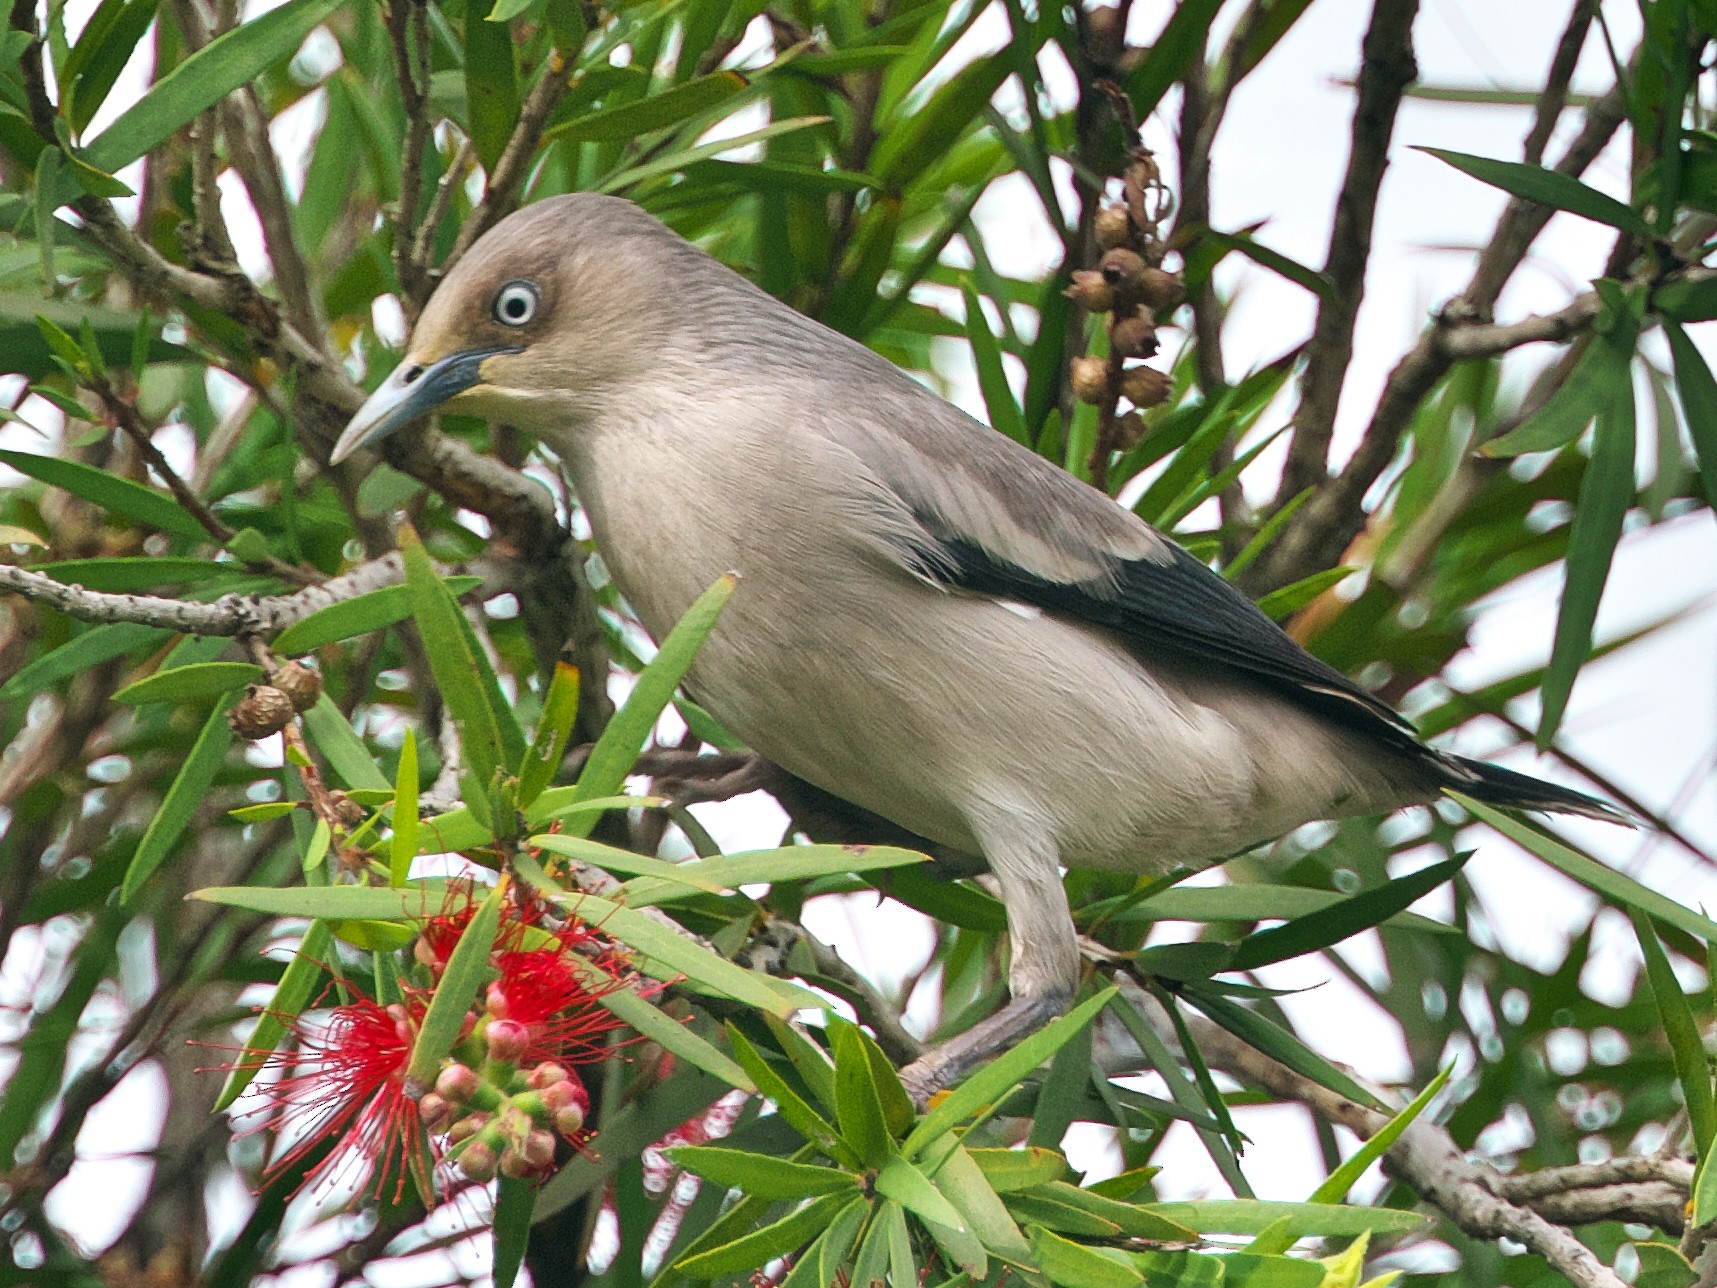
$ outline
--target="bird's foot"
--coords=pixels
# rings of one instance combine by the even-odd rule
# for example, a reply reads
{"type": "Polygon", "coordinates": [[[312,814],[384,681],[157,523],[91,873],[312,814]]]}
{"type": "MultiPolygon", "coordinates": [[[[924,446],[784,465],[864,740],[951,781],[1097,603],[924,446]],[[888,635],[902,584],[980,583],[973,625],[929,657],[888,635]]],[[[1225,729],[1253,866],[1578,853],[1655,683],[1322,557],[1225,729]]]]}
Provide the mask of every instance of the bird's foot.
{"type": "Polygon", "coordinates": [[[914,1104],[922,1111],[934,1094],[958,1082],[979,1065],[1005,1051],[1065,1011],[1072,995],[1057,991],[1046,995],[1017,997],[970,1029],[927,1051],[899,1072],[903,1083],[914,1104]]]}

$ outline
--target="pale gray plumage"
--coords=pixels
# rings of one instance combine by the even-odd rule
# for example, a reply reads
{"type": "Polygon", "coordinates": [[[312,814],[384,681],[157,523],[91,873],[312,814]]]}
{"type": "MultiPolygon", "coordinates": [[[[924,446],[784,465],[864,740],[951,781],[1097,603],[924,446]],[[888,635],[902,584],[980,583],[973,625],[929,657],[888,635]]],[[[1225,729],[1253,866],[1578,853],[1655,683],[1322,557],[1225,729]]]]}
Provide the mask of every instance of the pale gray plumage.
{"type": "Polygon", "coordinates": [[[1447,785],[1499,803],[1607,815],[1603,804],[1546,783],[1425,749],[1392,711],[1299,649],[1223,581],[1121,507],[953,407],[865,348],[792,311],[622,200],[587,194],[548,199],[502,221],[452,270],[424,311],[403,363],[356,416],[334,451],[336,460],[441,403],[530,429],[561,455],[614,580],[657,639],[721,573],[738,571],[741,585],[689,677],[694,694],[738,737],[792,773],[939,843],[986,859],[1009,907],[1014,1006],[952,1054],[917,1071],[921,1093],[1063,1005],[1077,981],[1078,955],[1057,864],[1151,873],[1216,861],[1312,819],[1379,812],[1432,799],[1447,785]]]}

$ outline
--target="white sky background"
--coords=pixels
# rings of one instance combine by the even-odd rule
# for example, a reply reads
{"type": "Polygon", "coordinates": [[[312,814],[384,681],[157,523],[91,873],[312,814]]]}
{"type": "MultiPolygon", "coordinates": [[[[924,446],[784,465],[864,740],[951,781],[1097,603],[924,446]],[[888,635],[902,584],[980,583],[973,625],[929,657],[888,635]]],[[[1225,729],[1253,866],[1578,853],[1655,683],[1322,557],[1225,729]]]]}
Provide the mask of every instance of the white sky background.
{"type": "MultiPolygon", "coordinates": [[[[1649,803],[1668,812],[1706,849],[1717,849],[1717,804],[1708,769],[1717,731],[1717,526],[1708,510],[1623,542],[1598,621],[1601,640],[1688,605],[1705,605],[1677,626],[1583,672],[1571,701],[1563,743],[1649,803]]],[[[1465,285],[1473,256],[1453,248],[1482,244],[1503,204],[1502,195],[1407,147],[1419,143],[1517,160],[1529,112],[1407,101],[1399,116],[1337,441],[1350,450],[1390,367],[1409,346],[1430,309],[1465,285]]],[[[1228,229],[1267,219],[1260,240],[1304,262],[1318,265],[1346,155],[1354,70],[1370,6],[1362,0],[1319,0],[1235,96],[1214,153],[1213,222],[1228,229]]],[[[1531,88],[1543,78],[1567,5],[1476,0],[1424,0],[1415,33],[1422,81],[1432,84],[1531,88]]],[[[1468,873],[1498,917],[1496,932],[1505,951],[1541,967],[1559,960],[1570,928],[1583,924],[1594,903],[1585,893],[1486,831],[1468,873]]],[[[1274,967],[1268,982],[1289,986],[1329,981],[1287,1007],[1317,1049],[1377,1079],[1399,1078],[1408,1069],[1394,1024],[1324,966],[1310,962],[1274,967]]],[[[1560,571],[1525,579],[1496,597],[1449,676],[1469,688],[1545,659],[1551,642],[1560,571]]],[[[881,983],[908,978],[929,955],[931,931],[914,913],[859,898],[821,901],[807,910],[806,923],[881,983]]],[[[1309,333],[1313,301],[1301,290],[1231,255],[1218,282],[1237,299],[1225,342],[1231,377],[1275,357],[1309,333]]],[[[1597,225],[1558,215],[1498,305],[1501,320],[1558,308],[1600,270],[1609,242],[1597,225]]],[[[49,1213],[96,1248],[112,1238],[142,1195],[143,1169],[95,1159],[148,1144],[90,1131],[102,1143],[53,1196],[49,1213]]],[[[1686,903],[1717,906],[1717,874],[1670,843],[1578,820],[1563,825],[1576,840],[1686,903]]],[[[1322,1176],[1307,1119],[1295,1110],[1259,1109],[1236,1115],[1253,1141],[1247,1171],[1263,1197],[1302,1198],[1322,1176]]],[[[1003,181],[978,211],[997,268],[1024,276],[1043,272],[1059,252],[1023,182],[1003,181]]],[[[746,800],[698,809],[726,847],[772,845],[781,832],[779,811],[746,800]]],[[[1586,982],[1600,997],[1621,998],[1630,988],[1637,952],[1624,922],[1600,922],[1599,948],[1586,982]]],[[[1172,1138],[1160,1187],[1168,1195],[1226,1192],[1198,1144],[1172,1138]]],[[[157,1121],[158,1080],[140,1068],[103,1108],[134,1126],[157,1121]]],[[[963,351],[948,350],[943,372],[961,405],[983,415],[963,351]]],[[[1586,175],[1590,183],[1626,197],[1626,153],[1617,144],[1586,175]]],[[[1147,44],[1170,10],[1169,0],[1137,0],[1131,39],[1147,44]]],[[[1601,91],[1610,85],[1610,68],[1594,35],[1575,88],[1601,91]]],[[[1173,98],[1146,126],[1146,142],[1172,167],[1173,98]]],[[[1606,0],[1618,45],[1630,48],[1639,22],[1633,0],[1606,0]]],[[[1101,1140],[1077,1131],[1069,1142],[1081,1164],[1112,1171],[1101,1140]]],[[[991,14],[963,47],[973,55],[996,47],[1006,28],[991,14]]],[[[1555,764],[1518,752],[1500,758],[1515,768],[1567,780],[1555,764]]],[[[1376,944],[1359,941],[1350,956],[1362,970],[1380,967],[1376,944]]],[[[1057,54],[1044,65],[1052,92],[1071,85],[1057,54]]],[[[1554,353],[1543,345],[1516,360],[1517,379],[1554,353]]],[[[1266,494],[1274,481],[1268,459],[1255,468],[1254,487],[1266,494]]],[[[0,979],[2,1000],[15,1003],[22,979],[0,979]]],[[[1569,112],[1549,154],[1577,127],[1578,113],[1569,112]]],[[[1499,730],[1494,741],[1462,748],[1487,754],[1507,741],[1499,730]]],[[[85,19],[81,3],[67,20],[74,32],[85,19]]],[[[5,444],[41,451],[36,440],[5,444]]],[[[1420,906],[1436,916],[1437,896],[1420,906]]]]}

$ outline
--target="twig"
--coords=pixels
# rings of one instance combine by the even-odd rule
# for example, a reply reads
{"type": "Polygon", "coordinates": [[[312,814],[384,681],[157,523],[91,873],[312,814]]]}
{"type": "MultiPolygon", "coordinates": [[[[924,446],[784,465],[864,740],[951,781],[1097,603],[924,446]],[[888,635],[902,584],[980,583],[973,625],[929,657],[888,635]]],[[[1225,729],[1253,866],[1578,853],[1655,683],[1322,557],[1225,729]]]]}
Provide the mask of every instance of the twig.
{"type": "Polygon", "coordinates": [[[407,124],[393,252],[396,271],[410,321],[414,321],[422,302],[423,267],[412,254],[418,232],[417,219],[424,158],[433,136],[428,106],[430,63],[426,7],[422,0],[391,0],[387,7],[386,22],[393,48],[396,79],[407,124]]]}
{"type": "Polygon", "coordinates": [[[1544,88],[1539,96],[1533,123],[1524,145],[1524,159],[1531,164],[1541,164],[1545,147],[1567,103],[1570,83],[1593,18],[1598,8],[1598,0],[1574,0],[1572,11],[1558,44],[1544,88]]]}
{"type": "Polygon", "coordinates": [[[464,223],[453,248],[442,267],[443,273],[451,269],[481,235],[516,207],[522,186],[548,118],[569,86],[565,58],[557,51],[551,51],[541,75],[527,97],[514,130],[488,178],[484,197],[464,223]]]}
{"type": "Polygon", "coordinates": [[[429,263],[434,249],[434,239],[451,202],[452,195],[464,181],[474,159],[474,149],[469,138],[461,138],[454,155],[438,182],[427,211],[415,230],[411,243],[410,262],[416,292],[407,299],[413,318],[420,311],[439,272],[432,274],[429,263]]]}
{"type": "Polygon", "coordinates": [[[1324,272],[1331,286],[1321,297],[1313,334],[1309,343],[1291,445],[1276,498],[1277,506],[1325,479],[1338,404],[1352,356],[1354,331],[1363,294],[1376,208],[1396,116],[1405,88],[1417,75],[1412,44],[1412,25],[1418,9],[1417,0],[1377,0],[1364,42],[1348,167],[1338,196],[1324,272]]]}
{"type": "Polygon", "coordinates": [[[274,634],[323,608],[371,590],[381,589],[404,581],[400,555],[391,553],[319,585],[308,586],[289,595],[266,597],[228,595],[207,604],[154,596],[91,591],[77,585],[61,583],[45,574],[9,565],[0,565],[0,588],[49,605],[80,620],[101,624],[127,622],[202,636],[231,637],[249,633],[274,634]]]}

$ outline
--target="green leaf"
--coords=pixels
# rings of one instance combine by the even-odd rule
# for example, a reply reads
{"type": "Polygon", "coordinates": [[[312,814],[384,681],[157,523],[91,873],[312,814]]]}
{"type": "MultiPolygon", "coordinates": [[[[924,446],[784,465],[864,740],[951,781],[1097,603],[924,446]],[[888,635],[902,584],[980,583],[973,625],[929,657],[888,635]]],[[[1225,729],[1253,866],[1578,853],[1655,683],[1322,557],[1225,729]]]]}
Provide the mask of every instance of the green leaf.
{"type": "Polygon", "coordinates": [[[1633,1288],[1696,1288],[1700,1275],[1677,1248],[1670,1244],[1654,1242],[1637,1242],[1632,1245],[1639,1259],[1639,1270],[1633,1282],[1633,1288]]]}
{"type": "Polygon", "coordinates": [[[672,151],[636,166],[618,171],[593,186],[595,190],[607,193],[618,193],[651,179],[681,171],[692,164],[783,135],[826,124],[830,119],[825,116],[802,116],[774,122],[769,125],[729,138],[720,138],[690,147],[672,151]]]}
{"type": "Polygon", "coordinates": [[[1187,1227],[1137,1205],[1108,1197],[1058,1179],[1031,1188],[1023,1195],[1034,1199],[1050,1201],[1111,1225],[1125,1236],[1169,1243],[1197,1241],[1195,1232],[1187,1227]]]}
{"type": "MultiPolygon", "coordinates": [[[[465,46],[464,83],[471,141],[484,168],[491,173],[506,146],[519,117],[520,99],[517,58],[511,30],[505,23],[488,23],[484,0],[473,0],[465,6],[465,46]]],[[[551,64],[543,69],[542,75],[564,75],[551,64]]]]}
{"type": "Polygon", "coordinates": [[[580,691],[580,674],[577,666],[557,661],[530,746],[519,772],[518,805],[520,809],[527,808],[553,780],[577,717],[580,691]]]}
{"type": "Polygon", "coordinates": [[[985,402],[990,424],[994,429],[1029,447],[1031,442],[1022,412],[1008,381],[1000,344],[988,325],[977,294],[969,285],[964,287],[965,324],[980,387],[985,402]]]}
{"type": "Polygon", "coordinates": [[[1047,1060],[1099,1013],[1119,991],[1112,987],[1103,990],[1027,1038],[956,1087],[917,1123],[902,1145],[902,1152],[911,1158],[938,1137],[988,1105],[998,1102],[1035,1068],[1047,1060]]]}
{"type": "Polygon", "coordinates": [[[795,1091],[764,1059],[752,1044],[730,1023],[728,1027],[729,1039],[737,1060],[755,1084],[759,1095],[773,1102],[786,1122],[812,1145],[833,1159],[844,1168],[859,1170],[864,1167],[858,1155],[829,1122],[795,1091]]]}
{"type": "Polygon", "coordinates": [[[794,1253],[827,1227],[839,1212],[855,1200],[844,1194],[831,1194],[818,1199],[782,1219],[731,1242],[682,1259],[676,1263],[676,1269],[695,1278],[710,1279],[725,1275],[752,1272],[777,1257],[794,1253]]]}
{"type": "Polygon", "coordinates": [[[390,854],[390,885],[396,888],[403,887],[418,849],[419,818],[418,814],[419,774],[414,730],[408,727],[402,744],[397,772],[392,820],[393,826],[390,854]]]}
{"type": "Polygon", "coordinates": [[[736,1189],[749,1196],[777,1200],[798,1200],[857,1189],[860,1180],[852,1173],[828,1167],[800,1163],[732,1148],[711,1146],[675,1146],[664,1151],[667,1157],[678,1166],[726,1188],[736,1189]]]}
{"type": "Polygon", "coordinates": [[[1531,452],[1557,450],[1578,438],[1628,379],[1633,353],[1633,337],[1628,335],[1625,343],[1612,343],[1612,337],[1595,337],[1581,358],[1546,402],[1515,429],[1482,445],[1479,450],[1486,457],[1509,457],[1531,452]]]}
{"type": "Polygon", "coordinates": [[[148,153],[230,93],[253,80],[275,64],[295,53],[308,34],[340,8],[340,0],[292,0],[223,34],[156,79],[144,96],[83,149],[83,158],[93,168],[112,174],[148,153]]]}
{"type": "Polygon", "coordinates": [[[1287,921],[1283,925],[1251,935],[1237,945],[1227,970],[1243,971],[1326,948],[1381,924],[1460,872],[1470,853],[1425,868],[1346,899],[1326,909],[1287,921]]]}
{"type": "Polygon", "coordinates": [[[1692,278],[1672,277],[1652,294],[1652,307],[1662,318],[1682,323],[1705,321],[1717,319],[1717,278],[1705,277],[1692,278]]]}
{"type": "Polygon", "coordinates": [[[439,912],[449,887],[444,880],[408,884],[404,889],[353,885],[288,887],[258,886],[206,887],[193,892],[192,898],[269,915],[337,920],[422,921],[439,912]]]}
{"type": "Polygon", "coordinates": [[[629,142],[643,135],[662,130],[717,107],[747,89],[751,83],[737,71],[723,70],[690,80],[659,93],[637,100],[598,110],[553,126],[543,133],[544,143],[559,140],[571,142],[629,142]]]}
{"type": "MultiPolygon", "coordinates": [[[[412,615],[410,591],[404,584],[364,593],[322,608],[282,631],[272,642],[273,651],[284,657],[305,655],[327,644],[385,628],[407,619],[412,615]]],[[[457,597],[480,585],[482,578],[473,576],[452,576],[444,579],[444,585],[457,597]]]]}
{"type": "Polygon", "coordinates": [[[1208,1199],[1145,1205],[1148,1210],[1203,1234],[1258,1235],[1278,1221],[1285,1221],[1295,1239],[1311,1236],[1354,1238],[1368,1231],[1376,1235],[1405,1233],[1423,1228],[1432,1218],[1418,1213],[1386,1208],[1242,1199],[1208,1199]]]}
{"type": "Polygon", "coordinates": [[[398,536],[413,610],[436,683],[461,732],[461,753],[480,791],[487,791],[497,771],[521,762],[524,746],[513,715],[500,693],[498,681],[485,653],[473,647],[469,628],[455,598],[440,579],[413,527],[402,523],[398,536]]]}
{"type": "Polygon", "coordinates": [[[1569,176],[1540,166],[1497,160],[1438,148],[1417,147],[1422,151],[1485,183],[1525,200],[1562,210],[1644,237],[1651,237],[1651,230],[1642,217],[1630,207],[1569,176]]]}
{"type": "MultiPolygon", "coordinates": [[[[1347,898],[1338,892],[1289,886],[1248,884],[1165,889],[1119,912],[1101,914],[1104,921],[1127,922],[1177,920],[1198,923],[1242,922],[1301,917],[1334,907],[1347,898]]],[[[1459,929],[1409,912],[1390,917],[1384,924],[1431,933],[1460,933],[1459,929]]],[[[1101,905],[1093,905],[1082,912],[1098,912],[1101,905]]]]}
{"type": "MultiPolygon", "coordinates": [[[[840,1133],[857,1151],[861,1160],[870,1168],[882,1167],[893,1154],[893,1139],[884,1118],[880,1094],[867,1053],[859,1039],[856,1026],[837,1017],[830,1017],[829,1026],[835,1054],[836,1096],[840,1133]]],[[[911,1207],[899,1194],[889,1195],[911,1207]]]]}
{"type": "Polygon", "coordinates": [[[1695,1016],[1648,917],[1636,908],[1628,911],[1645,960],[1646,974],[1663,1026],[1680,1086],[1697,1155],[1703,1160],[1712,1154],[1717,1131],[1717,1102],[1714,1098],[1711,1067],[1695,1016]]]}
{"type": "Polygon", "coordinates": [[[75,584],[91,590],[123,593],[167,585],[209,581],[215,578],[245,576],[247,571],[236,564],[202,559],[143,556],[71,560],[37,566],[33,569],[66,584],[75,584]]]}
{"type": "Polygon", "coordinates": [[[504,880],[491,890],[464,928],[449,958],[422,1020],[406,1071],[406,1084],[426,1088],[433,1086],[443,1060],[456,1044],[473,1000],[494,973],[489,958],[494,946],[507,887],[504,880]]]}
{"type": "Polygon", "coordinates": [[[311,744],[326,760],[346,787],[356,789],[374,789],[391,795],[394,789],[377,767],[369,751],[333,700],[324,692],[313,707],[301,715],[311,744]]]}
{"type": "Polygon", "coordinates": [[[1352,575],[1358,568],[1344,565],[1318,572],[1261,596],[1257,602],[1258,608],[1273,620],[1280,622],[1291,616],[1305,606],[1352,575]]]}
{"type": "Polygon", "coordinates": [[[1127,76],[1126,87],[1136,120],[1143,121],[1153,113],[1170,87],[1186,75],[1196,60],[1201,61],[1210,26],[1221,6],[1221,0],[1182,0],[1174,9],[1162,32],[1127,76]]]}
{"type": "MultiPolygon", "coordinates": [[[[680,892],[722,893],[725,886],[700,877],[696,872],[680,872],[684,868],[695,868],[695,864],[678,862],[643,855],[578,836],[561,833],[546,833],[527,838],[526,847],[550,852],[615,873],[636,877],[647,876],[655,881],[680,887],[680,892]]],[[[628,897],[629,907],[646,906],[628,897]]]]}
{"type": "Polygon", "coordinates": [[[1634,396],[1630,381],[1617,386],[1599,410],[1592,455],[1586,467],[1572,521],[1565,564],[1566,571],[1552,653],[1542,684],[1542,708],[1537,733],[1537,745],[1544,750],[1554,741],[1577,674],[1590,653],[1596,614],[1627,512],[1635,496],[1634,470],[1636,429],[1634,396]]]}
{"type": "Polygon", "coordinates": [[[215,705],[138,844],[121,884],[120,904],[129,903],[157,868],[189,833],[191,824],[225,758],[234,735],[226,720],[237,694],[229,694],[215,705]]]}
{"type": "Polygon", "coordinates": [[[1038,1266],[1051,1282],[1064,1288],[1140,1288],[1146,1282],[1143,1274],[1132,1266],[1123,1253],[1117,1250],[1090,1247],[1068,1240],[1039,1227],[1032,1227],[1029,1232],[1032,1252],[1038,1266]]]}
{"type": "Polygon", "coordinates": [[[848,1258],[859,1231],[873,1205],[866,1199],[855,1199],[837,1213],[824,1231],[794,1264],[781,1284],[781,1288],[838,1288],[848,1271],[848,1258]]]}
{"type": "Polygon", "coordinates": [[[1717,504],[1717,382],[1703,356],[1680,326],[1664,320],[1663,328],[1670,345],[1675,373],[1675,387],[1694,446],[1708,503],[1717,504]]]}
{"type": "MultiPolygon", "coordinates": [[[[672,864],[673,873],[639,877],[625,884],[628,905],[640,907],[665,901],[690,888],[712,891],[734,890],[747,884],[777,884],[845,874],[904,868],[926,862],[929,857],[919,852],[885,846],[851,845],[799,845],[672,864]]],[[[537,837],[530,842],[534,845],[544,838],[537,837]]]]}
{"type": "Polygon", "coordinates": [[[154,702],[187,703],[218,697],[235,691],[262,678],[263,669],[255,664],[235,662],[207,662],[163,670],[122,688],[113,695],[114,701],[136,705],[154,702]]]}
{"type": "Polygon", "coordinates": [[[682,975],[699,986],[786,1018],[800,1009],[825,1007],[821,998],[805,989],[738,966],[693,940],[634,909],[587,894],[564,892],[544,877],[540,868],[523,855],[514,862],[517,874],[549,898],[650,959],[665,976],[682,975]]]}
{"type": "Polygon", "coordinates": [[[922,1219],[958,1232],[969,1232],[963,1216],[940,1192],[931,1180],[903,1157],[892,1155],[883,1160],[875,1179],[876,1192],[896,1202],[922,1219]]]}
{"type": "Polygon", "coordinates": [[[261,1010],[241,1053],[235,1061],[213,1108],[218,1113],[233,1104],[261,1069],[263,1062],[276,1048],[290,1025],[310,1001],[329,955],[332,937],[327,923],[317,920],[310,923],[293,957],[284,970],[270,1000],[261,1010]]]}
{"type": "Polygon", "coordinates": [[[1308,1047],[1286,1029],[1229,999],[1193,985],[1186,985],[1180,995],[1222,1027],[1267,1055],[1313,1081],[1361,1104],[1381,1109],[1381,1102],[1351,1077],[1308,1047]]]}
{"type": "Polygon", "coordinates": [[[738,1089],[749,1093],[757,1090],[742,1068],[685,1024],[669,1016],[649,1001],[628,988],[599,993],[596,1001],[647,1039],[685,1061],[738,1089]]]}
{"type": "Polygon", "coordinates": [[[80,462],[9,450],[0,450],[0,462],[42,482],[64,489],[102,508],[173,536],[196,540],[207,540],[209,535],[201,524],[167,495],[141,484],[115,476],[80,462]]]}
{"type": "MultiPolygon", "coordinates": [[[[617,794],[660,716],[738,584],[737,575],[727,573],[699,597],[662,642],[657,655],[639,675],[630,695],[602,732],[579,777],[574,798],[580,801],[617,794]]],[[[587,835],[595,816],[568,830],[580,835],[587,835]]]]}
{"type": "Polygon", "coordinates": [[[148,646],[154,646],[167,639],[171,634],[168,630],[128,623],[115,623],[92,627],[21,668],[0,687],[0,699],[15,700],[31,696],[70,676],[74,676],[102,663],[148,646]]]}
{"type": "Polygon", "coordinates": [[[492,1218],[493,1250],[492,1288],[511,1288],[524,1261],[535,1204],[536,1185],[531,1179],[502,1176],[498,1178],[492,1218]]]}
{"type": "Polygon", "coordinates": [[[1455,1069],[1452,1063],[1443,1068],[1420,1093],[1333,1171],[1314,1191],[1308,1201],[1316,1203],[1340,1203],[1373,1162],[1382,1157],[1401,1135],[1423,1112],[1448,1081],[1455,1069]]]}
{"type": "Polygon", "coordinates": [[[969,1148],[965,1150],[997,1193],[1006,1193],[1061,1179],[1067,1174],[1067,1161],[1056,1149],[1029,1147],[1023,1149],[983,1148],[969,1148]]]}

